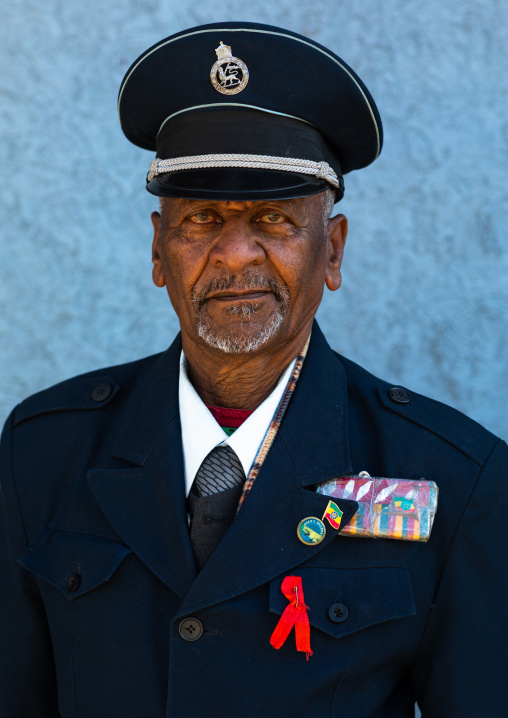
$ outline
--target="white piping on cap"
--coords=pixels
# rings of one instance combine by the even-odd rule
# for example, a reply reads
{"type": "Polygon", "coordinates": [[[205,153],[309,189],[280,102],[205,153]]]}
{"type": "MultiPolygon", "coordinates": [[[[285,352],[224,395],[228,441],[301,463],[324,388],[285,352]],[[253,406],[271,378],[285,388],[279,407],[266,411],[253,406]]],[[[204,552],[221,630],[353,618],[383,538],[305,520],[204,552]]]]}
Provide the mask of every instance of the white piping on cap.
{"type": "Polygon", "coordinates": [[[306,120],[292,115],[256,106],[253,106],[248,104],[228,102],[224,102],[220,103],[212,103],[194,106],[182,109],[168,116],[161,125],[157,134],[158,136],[167,122],[174,117],[183,113],[205,108],[222,106],[227,107],[235,106],[248,108],[257,110],[271,114],[287,117],[308,124],[313,127],[315,126],[306,120]]]}

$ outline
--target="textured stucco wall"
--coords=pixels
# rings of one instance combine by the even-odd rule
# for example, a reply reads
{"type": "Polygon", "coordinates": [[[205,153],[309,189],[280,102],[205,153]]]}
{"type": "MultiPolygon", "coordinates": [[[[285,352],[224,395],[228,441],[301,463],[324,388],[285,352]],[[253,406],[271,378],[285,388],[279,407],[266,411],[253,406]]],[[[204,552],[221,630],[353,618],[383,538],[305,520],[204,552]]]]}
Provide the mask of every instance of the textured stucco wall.
{"type": "MultiPolygon", "coordinates": [[[[350,233],[344,265],[344,286],[338,294],[326,294],[319,318],[333,346],[377,374],[453,405],[508,438],[506,359],[507,355],[508,255],[505,239],[508,227],[508,124],[505,101],[508,94],[508,3],[503,0],[348,0],[251,0],[245,4],[159,0],[89,0],[85,2],[19,0],[3,9],[0,31],[0,254],[0,421],[23,396],[77,373],[165,349],[178,327],[164,292],[150,284],[150,212],[157,204],[143,189],[150,155],[131,146],[122,136],[116,117],[116,94],[126,68],[141,51],[166,35],[195,24],[226,19],[265,21],[307,34],[333,49],[357,70],[375,96],[385,124],[385,149],[374,166],[346,178],[346,197],[339,208],[350,218],[350,233]]],[[[205,70],[211,62],[212,56],[203,58],[205,70]]]]}

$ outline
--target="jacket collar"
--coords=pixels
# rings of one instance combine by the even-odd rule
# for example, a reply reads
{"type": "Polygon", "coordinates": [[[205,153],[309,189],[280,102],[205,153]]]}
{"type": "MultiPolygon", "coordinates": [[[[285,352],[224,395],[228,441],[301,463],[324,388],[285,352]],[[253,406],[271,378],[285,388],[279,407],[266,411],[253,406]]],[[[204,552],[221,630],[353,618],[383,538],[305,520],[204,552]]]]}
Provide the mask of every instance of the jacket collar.
{"type": "Polygon", "coordinates": [[[286,444],[302,485],[309,486],[352,471],[349,450],[348,419],[348,391],[345,371],[340,361],[330,348],[317,323],[314,323],[310,345],[295,392],[281,426],[279,434],[286,444]]]}
{"type": "Polygon", "coordinates": [[[133,394],[123,420],[117,433],[112,452],[113,456],[123,459],[140,466],[144,465],[148,457],[167,431],[169,426],[175,421],[179,425],[178,387],[179,365],[181,350],[181,337],[179,333],[168,350],[157,357],[154,365],[142,380],[133,394]]]}

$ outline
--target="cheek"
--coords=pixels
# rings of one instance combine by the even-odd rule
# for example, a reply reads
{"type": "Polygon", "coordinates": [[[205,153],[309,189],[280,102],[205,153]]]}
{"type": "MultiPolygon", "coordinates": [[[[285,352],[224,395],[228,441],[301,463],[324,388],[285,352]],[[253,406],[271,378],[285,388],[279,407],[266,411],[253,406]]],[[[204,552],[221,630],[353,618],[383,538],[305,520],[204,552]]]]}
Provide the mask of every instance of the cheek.
{"type": "Polygon", "coordinates": [[[207,257],[206,250],[197,243],[192,243],[179,240],[168,241],[166,246],[164,271],[167,278],[166,285],[169,297],[175,310],[179,314],[182,307],[186,305],[192,306],[192,292],[203,273],[207,264],[207,257]]]}
{"type": "Polygon", "coordinates": [[[316,294],[322,293],[326,274],[325,252],[323,246],[324,242],[310,242],[306,239],[299,242],[282,245],[272,254],[272,261],[277,268],[281,277],[288,286],[293,296],[307,296],[309,291],[316,294]]]}

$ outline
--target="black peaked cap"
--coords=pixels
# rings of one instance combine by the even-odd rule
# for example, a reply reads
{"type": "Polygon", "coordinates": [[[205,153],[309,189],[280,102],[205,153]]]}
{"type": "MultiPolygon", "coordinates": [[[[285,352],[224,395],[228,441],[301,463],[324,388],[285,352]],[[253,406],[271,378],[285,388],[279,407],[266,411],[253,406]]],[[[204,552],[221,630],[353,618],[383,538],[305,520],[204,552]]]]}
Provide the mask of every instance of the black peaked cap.
{"type": "MultiPolygon", "coordinates": [[[[331,51],[311,39],[284,29],[255,23],[225,22],[201,26],[183,31],[161,41],[143,53],[129,68],[121,85],[118,101],[120,122],[126,137],[137,146],[156,152],[160,160],[220,155],[270,156],[327,163],[339,179],[338,198],[342,195],[342,175],[371,164],[381,152],[383,138],[381,119],[373,99],[363,82],[347,64],[331,51]],[[222,63],[215,50],[229,50],[234,74],[231,94],[223,70],[228,73],[227,58],[211,77],[212,66],[222,63]]],[[[180,167],[148,177],[147,189],[158,195],[231,199],[258,199],[310,195],[330,186],[323,175],[303,175],[289,166],[269,168],[235,165],[233,159],[228,166],[180,167]]]]}

